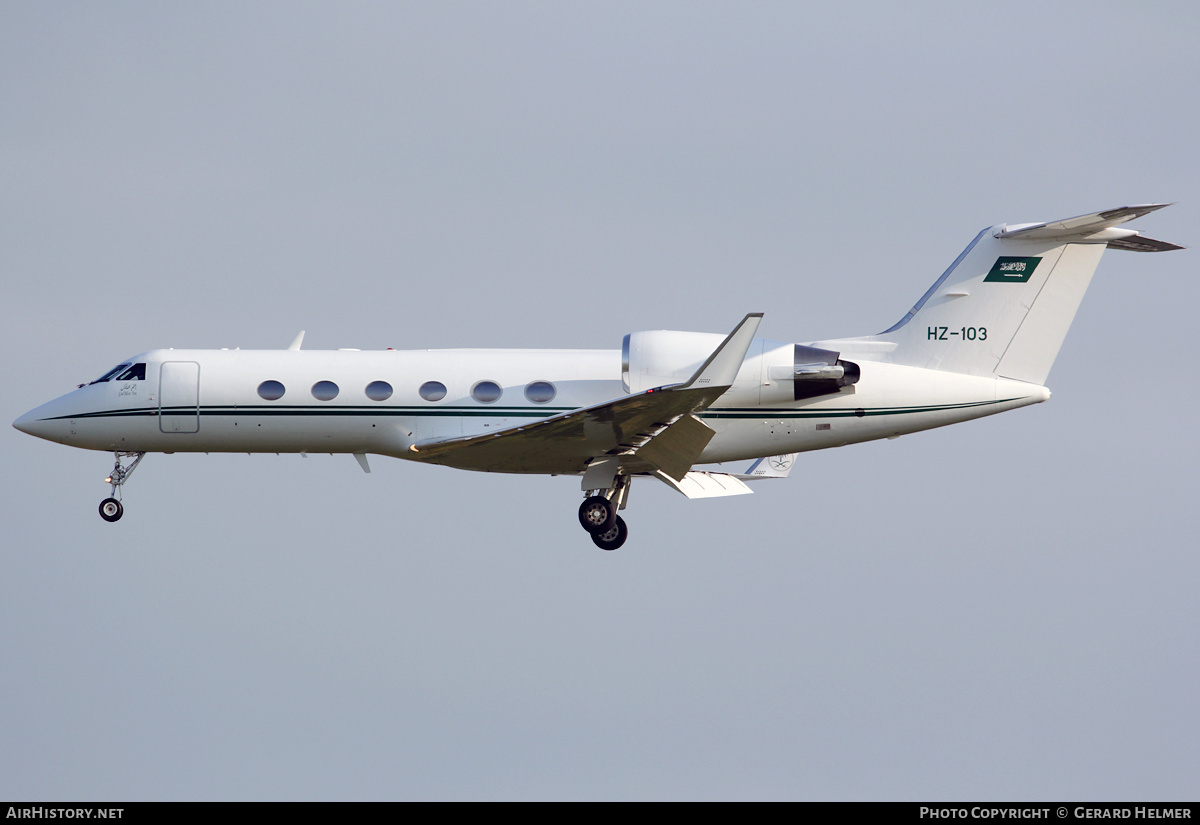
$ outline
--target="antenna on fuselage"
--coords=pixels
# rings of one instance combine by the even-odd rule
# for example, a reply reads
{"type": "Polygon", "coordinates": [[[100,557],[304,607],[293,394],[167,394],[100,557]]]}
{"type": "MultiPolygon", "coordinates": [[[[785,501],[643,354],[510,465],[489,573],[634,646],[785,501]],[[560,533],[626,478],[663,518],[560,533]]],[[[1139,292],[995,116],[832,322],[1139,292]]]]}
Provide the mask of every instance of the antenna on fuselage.
{"type": "Polygon", "coordinates": [[[305,334],[305,330],[301,330],[292,342],[287,348],[288,350],[295,351],[300,350],[305,334]]]}

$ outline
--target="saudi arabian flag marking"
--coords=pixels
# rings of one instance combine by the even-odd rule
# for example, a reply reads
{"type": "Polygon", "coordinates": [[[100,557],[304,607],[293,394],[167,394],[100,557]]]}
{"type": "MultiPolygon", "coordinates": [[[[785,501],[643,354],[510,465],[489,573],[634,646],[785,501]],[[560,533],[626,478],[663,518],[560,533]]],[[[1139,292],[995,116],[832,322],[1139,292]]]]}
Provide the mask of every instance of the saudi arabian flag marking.
{"type": "Polygon", "coordinates": [[[1027,283],[1041,259],[1040,257],[1021,257],[999,256],[984,280],[986,282],[1027,283]]]}

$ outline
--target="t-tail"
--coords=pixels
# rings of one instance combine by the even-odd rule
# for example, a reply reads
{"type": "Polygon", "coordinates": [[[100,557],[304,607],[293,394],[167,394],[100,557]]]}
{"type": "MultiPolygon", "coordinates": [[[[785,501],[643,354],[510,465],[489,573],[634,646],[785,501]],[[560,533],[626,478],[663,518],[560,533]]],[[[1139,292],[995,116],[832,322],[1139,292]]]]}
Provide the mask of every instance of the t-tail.
{"type": "Polygon", "coordinates": [[[883,358],[894,363],[973,375],[992,375],[1043,385],[1105,248],[1146,252],[1169,251],[1184,247],[1146,237],[1120,225],[1169,205],[1166,203],[1124,207],[1048,223],[995,226],[982,230],[901,321],[882,333],[858,341],[880,342],[889,351],[883,358]]]}

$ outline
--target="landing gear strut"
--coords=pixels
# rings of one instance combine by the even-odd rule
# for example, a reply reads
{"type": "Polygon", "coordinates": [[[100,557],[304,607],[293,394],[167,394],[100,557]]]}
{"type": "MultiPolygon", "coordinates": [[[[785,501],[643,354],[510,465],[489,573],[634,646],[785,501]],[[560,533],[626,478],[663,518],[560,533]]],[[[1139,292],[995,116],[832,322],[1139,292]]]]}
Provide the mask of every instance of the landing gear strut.
{"type": "Polygon", "coordinates": [[[111,496],[102,501],[99,507],[100,516],[106,521],[111,522],[119,521],[123,514],[123,506],[117,497],[120,493],[120,488],[129,478],[144,456],[145,452],[119,452],[114,452],[115,464],[113,471],[105,481],[111,484],[111,496]],[[134,460],[127,465],[122,465],[122,458],[134,456],[134,460]]]}
{"type": "Polygon", "coordinates": [[[618,511],[625,508],[630,486],[630,475],[618,474],[613,478],[612,485],[608,490],[586,490],[587,496],[579,510],[579,520],[581,525],[591,536],[594,544],[604,550],[615,550],[624,544],[628,535],[628,529],[623,519],[618,516],[618,511]]]}

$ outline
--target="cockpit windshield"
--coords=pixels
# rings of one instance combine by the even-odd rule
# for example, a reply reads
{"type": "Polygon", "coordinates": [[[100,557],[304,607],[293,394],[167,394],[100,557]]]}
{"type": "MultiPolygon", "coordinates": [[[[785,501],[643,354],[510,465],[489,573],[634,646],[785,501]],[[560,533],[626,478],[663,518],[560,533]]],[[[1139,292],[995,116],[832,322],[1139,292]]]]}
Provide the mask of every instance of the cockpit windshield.
{"type": "Polygon", "coordinates": [[[124,363],[115,367],[104,374],[100,378],[88,383],[92,384],[105,382],[109,381],[121,372],[131,366],[129,363],[124,363]]]}
{"type": "Polygon", "coordinates": [[[122,363],[107,372],[99,378],[91,382],[91,384],[107,382],[113,380],[127,381],[132,380],[145,380],[146,363],[140,363],[133,364],[127,363],[122,363]]]}

